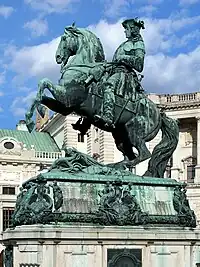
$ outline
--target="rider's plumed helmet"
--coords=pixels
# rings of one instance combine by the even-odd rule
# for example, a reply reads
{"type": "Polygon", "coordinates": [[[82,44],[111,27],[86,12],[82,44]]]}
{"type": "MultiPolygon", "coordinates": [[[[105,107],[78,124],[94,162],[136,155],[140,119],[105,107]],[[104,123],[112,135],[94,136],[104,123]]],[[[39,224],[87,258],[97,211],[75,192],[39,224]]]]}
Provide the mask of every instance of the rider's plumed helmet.
{"type": "Polygon", "coordinates": [[[122,22],[122,25],[125,29],[130,28],[130,29],[133,28],[138,27],[140,29],[145,29],[144,25],[144,21],[138,20],[138,18],[134,18],[136,19],[128,19],[122,22]]]}

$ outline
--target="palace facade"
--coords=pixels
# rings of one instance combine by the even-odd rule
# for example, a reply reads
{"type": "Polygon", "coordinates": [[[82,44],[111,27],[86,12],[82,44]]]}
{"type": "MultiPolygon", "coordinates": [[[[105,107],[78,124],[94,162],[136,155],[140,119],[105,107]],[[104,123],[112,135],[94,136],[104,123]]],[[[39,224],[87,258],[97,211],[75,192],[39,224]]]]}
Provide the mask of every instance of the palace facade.
{"type": "MultiPolygon", "coordinates": [[[[92,156],[101,162],[106,163],[116,162],[122,160],[123,156],[116,148],[111,134],[98,129],[92,126],[88,133],[83,137],[73,129],[71,124],[75,123],[79,117],[73,114],[66,117],[59,114],[54,114],[50,119],[47,112],[43,121],[37,114],[37,131],[33,133],[29,134],[24,121],[20,121],[15,130],[10,130],[0,129],[0,227],[1,232],[10,226],[10,218],[13,212],[19,188],[24,181],[38,174],[47,170],[54,160],[64,155],[63,146],[73,147],[92,156]]],[[[161,95],[151,94],[147,96],[156,103],[159,107],[164,109],[167,115],[175,119],[179,120],[180,131],[179,138],[179,142],[176,150],[168,165],[165,176],[187,183],[187,192],[192,209],[194,209],[197,216],[198,222],[200,222],[200,92],[196,92],[185,94],[161,95]]],[[[136,166],[134,172],[141,176],[147,168],[148,160],[136,166]]],[[[160,140],[161,136],[161,132],[150,142],[146,144],[151,152],[155,146],[160,140]]]]}
{"type": "MultiPolygon", "coordinates": [[[[0,129],[0,232],[1,232],[10,227],[11,221],[11,217],[13,213],[19,189],[23,182],[36,175],[47,170],[56,159],[60,157],[62,153],[55,141],[47,132],[35,132],[30,134],[27,129],[24,120],[20,121],[15,130],[0,129]]],[[[0,266],[2,266],[2,252],[3,247],[0,243],[0,266]]]]}

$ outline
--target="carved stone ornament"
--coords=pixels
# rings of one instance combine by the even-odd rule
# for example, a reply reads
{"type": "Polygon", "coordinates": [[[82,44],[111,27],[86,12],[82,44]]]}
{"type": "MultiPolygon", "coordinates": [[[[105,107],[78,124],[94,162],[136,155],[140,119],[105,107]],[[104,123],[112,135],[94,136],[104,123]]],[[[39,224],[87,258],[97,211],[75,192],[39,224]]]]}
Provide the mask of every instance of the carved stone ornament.
{"type": "Polygon", "coordinates": [[[142,212],[135,195],[131,193],[131,184],[125,187],[122,186],[122,183],[116,182],[112,184],[108,182],[105,187],[100,194],[100,206],[97,215],[99,223],[106,225],[130,225],[145,224],[147,214],[142,212]]]}
{"type": "Polygon", "coordinates": [[[108,263],[108,267],[121,267],[122,265],[121,266],[122,262],[124,264],[123,266],[140,267],[142,266],[140,261],[135,257],[135,255],[128,250],[124,249],[125,250],[120,253],[115,254],[112,258],[108,263]]]}
{"type": "Polygon", "coordinates": [[[5,267],[13,267],[13,246],[9,245],[7,246],[6,247],[4,251],[4,263],[5,267]]]}
{"type": "Polygon", "coordinates": [[[21,155],[22,151],[22,144],[15,139],[11,137],[5,137],[0,140],[0,154],[11,155],[19,155],[17,156],[21,155]]]}
{"type": "Polygon", "coordinates": [[[178,186],[174,189],[174,193],[173,204],[174,208],[177,213],[178,220],[178,224],[183,226],[196,227],[196,217],[193,210],[191,210],[188,199],[187,198],[186,192],[187,192],[186,188],[186,184],[181,185],[183,186],[178,186]]]}
{"type": "Polygon", "coordinates": [[[13,216],[13,226],[31,224],[68,223],[83,223],[107,225],[139,225],[150,224],[161,225],[165,224],[170,225],[179,225],[192,227],[196,227],[196,219],[193,211],[191,211],[186,195],[185,185],[171,179],[144,178],[125,170],[120,170],[110,166],[98,163],[91,157],[73,149],[66,149],[66,158],[56,160],[49,171],[32,178],[24,183],[17,198],[15,210],[13,216]],[[149,204],[156,208],[153,212],[148,203],[149,185],[159,194],[162,194],[162,190],[170,190],[171,192],[169,201],[162,200],[163,207],[162,214],[159,209],[160,202],[155,198],[155,202],[149,204]],[[170,215],[168,207],[174,204],[177,215],[174,214],[174,210],[170,215]]]}
{"type": "Polygon", "coordinates": [[[197,158],[192,156],[188,156],[190,157],[187,157],[183,159],[182,158],[182,162],[185,164],[183,165],[190,166],[198,164],[197,163],[197,158]]]}
{"type": "Polygon", "coordinates": [[[42,223],[44,224],[53,221],[53,206],[55,211],[61,207],[63,203],[63,198],[62,191],[59,187],[55,181],[53,184],[47,185],[46,182],[40,181],[42,182],[36,183],[30,182],[25,185],[24,188],[20,188],[20,192],[17,198],[15,210],[13,216],[13,226],[24,224],[33,224],[42,223]],[[51,189],[52,190],[53,200],[51,197],[51,189]]]}

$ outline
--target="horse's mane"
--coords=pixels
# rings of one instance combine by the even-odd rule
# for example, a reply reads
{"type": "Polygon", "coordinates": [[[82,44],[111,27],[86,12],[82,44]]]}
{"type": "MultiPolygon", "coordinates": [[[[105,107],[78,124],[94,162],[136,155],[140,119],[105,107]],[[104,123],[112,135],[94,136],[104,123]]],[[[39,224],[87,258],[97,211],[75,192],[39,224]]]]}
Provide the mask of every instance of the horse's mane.
{"type": "Polygon", "coordinates": [[[96,62],[100,62],[105,60],[105,56],[102,44],[99,38],[93,33],[89,30],[88,29],[78,28],[74,26],[69,26],[71,27],[66,27],[65,31],[66,35],[68,33],[74,34],[73,35],[78,37],[81,38],[82,46],[82,48],[88,46],[89,46],[89,51],[93,51],[93,55],[91,54],[89,55],[93,57],[93,61],[96,62]]]}

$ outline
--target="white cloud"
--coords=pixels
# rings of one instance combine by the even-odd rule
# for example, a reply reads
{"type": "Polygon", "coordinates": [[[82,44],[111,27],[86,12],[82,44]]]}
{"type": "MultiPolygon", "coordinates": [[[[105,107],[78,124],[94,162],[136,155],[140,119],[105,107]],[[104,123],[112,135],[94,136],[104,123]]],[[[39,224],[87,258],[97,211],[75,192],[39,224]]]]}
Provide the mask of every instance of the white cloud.
{"type": "Polygon", "coordinates": [[[48,31],[48,24],[46,20],[43,20],[38,18],[27,22],[24,24],[24,28],[30,30],[33,37],[37,37],[46,35],[48,31]]]}
{"type": "MultiPolygon", "coordinates": [[[[165,1],[163,0],[143,0],[143,2],[147,2],[149,4],[154,5],[152,4],[157,5],[158,5],[162,3],[163,2],[165,1]]],[[[140,0],[137,1],[139,2],[140,0]]]]}
{"type": "Polygon", "coordinates": [[[103,44],[105,53],[107,58],[110,60],[113,55],[115,50],[120,43],[124,41],[124,30],[121,26],[122,19],[117,22],[118,23],[110,24],[105,20],[101,20],[97,25],[92,25],[88,27],[92,32],[93,32],[99,37],[103,44]]]}
{"type": "MultiPolygon", "coordinates": [[[[189,24],[194,24],[200,21],[200,16],[197,17],[189,18],[185,18],[174,20],[167,19],[159,20],[155,20],[145,19],[146,30],[141,33],[144,37],[147,53],[144,72],[145,77],[143,82],[145,90],[158,93],[165,92],[187,92],[199,90],[200,78],[200,47],[199,47],[190,53],[186,54],[179,54],[173,57],[167,56],[163,53],[177,46],[184,46],[189,41],[199,35],[199,31],[197,30],[179,38],[173,34],[189,24]]],[[[101,22],[90,27],[100,38],[104,45],[105,51],[108,57],[112,56],[117,46],[124,40],[124,36],[120,21],[115,24],[109,24],[105,21],[101,21],[101,22]]]]}
{"type": "MultiPolygon", "coordinates": [[[[1,98],[4,94],[1,90],[0,92],[0,96],[1,98]]],[[[3,111],[3,109],[0,105],[0,113],[4,112],[3,111]]]]}
{"type": "MultiPolygon", "coordinates": [[[[145,22],[145,26],[146,30],[142,31],[142,34],[144,38],[146,49],[148,54],[152,54],[156,53],[160,51],[168,51],[175,46],[179,47],[187,44],[187,42],[198,37],[198,30],[186,35],[179,38],[175,35],[178,31],[186,27],[186,26],[196,24],[200,22],[200,16],[193,17],[186,17],[175,19],[155,19],[143,18],[145,22]]],[[[89,29],[95,32],[100,38],[103,42],[106,54],[109,58],[112,56],[116,48],[119,44],[125,40],[123,27],[121,25],[122,19],[117,22],[118,23],[110,24],[106,20],[101,20],[98,24],[89,26],[89,29]]]]}
{"type": "Polygon", "coordinates": [[[191,25],[194,25],[200,22],[200,16],[196,16],[194,17],[186,17],[175,19],[171,18],[165,19],[143,19],[145,20],[145,24],[146,30],[143,31],[143,34],[146,46],[148,53],[156,53],[160,51],[169,51],[175,47],[178,47],[186,45],[191,39],[195,39],[199,36],[195,35],[198,32],[190,32],[190,34],[188,34],[178,37],[176,36],[177,32],[191,25]]]}
{"type": "Polygon", "coordinates": [[[144,74],[145,78],[144,79],[144,87],[147,91],[152,93],[154,92],[159,93],[161,92],[170,93],[168,92],[179,93],[197,91],[199,90],[200,78],[200,46],[190,53],[186,54],[180,54],[175,57],[171,57],[167,56],[162,53],[159,53],[155,55],[150,55],[146,57],[145,67],[144,74]]]}
{"type": "Polygon", "coordinates": [[[105,11],[104,11],[106,16],[109,17],[115,17],[123,13],[123,11],[125,11],[130,5],[131,1],[129,0],[104,0],[105,4],[104,2],[105,8],[104,6],[105,11]]]}
{"type": "Polygon", "coordinates": [[[40,0],[24,0],[25,3],[29,5],[34,9],[39,11],[45,14],[54,13],[62,13],[67,12],[72,10],[72,5],[80,1],[78,0],[40,0]]]}
{"type": "Polygon", "coordinates": [[[37,46],[24,47],[24,48],[18,50],[13,47],[6,51],[6,55],[11,57],[11,61],[10,68],[17,73],[16,74],[15,81],[19,83],[22,82],[22,83],[32,77],[36,77],[38,79],[42,78],[47,77],[55,81],[59,78],[59,74],[60,66],[56,64],[55,59],[55,54],[60,38],[56,38],[50,42],[41,44],[37,46]]]}
{"type": "Polygon", "coordinates": [[[14,116],[24,116],[26,112],[28,107],[30,107],[31,103],[33,100],[36,94],[36,91],[33,91],[31,92],[27,95],[23,97],[22,96],[20,97],[16,97],[13,101],[11,105],[10,109],[12,112],[14,116]]]}
{"type": "Polygon", "coordinates": [[[4,16],[2,17],[7,18],[13,13],[14,9],[13,7],[9,6],[1,5],[0,8],[0,16],[4,16]]]}
{"type": "Polygon", "coordinates": [[[25,86],[21,86],[17,89],[21,92],[30,92],[32,89],[29,87],[25,86]]]}
{"type": "Polygon", "coordinates": [[[157,8],[156,6],[162,3],[165,0],[101,0],[104,4],[104,12],[105,16],[110,17],[117,17],[117,16],[125,14],[128,11],[133,11],[131,12],[135,15],[139,12],[144,14],[148,14],[148,15],[154,12],[157,8]]]}
{"type": "Polygon", "coordinates": [[[143,7],[139,8],[138,12],[145,15],[146,16],[153,15],[151,14],[155,12],[159,8],[154,5],[144,5],[146,6],[141,6],[143,7]]]}
{"type": "MultiPolygon", "coordinates": [[[[155,92],[159,93],[164,92],[187,92],[199,90],[200,78],[200,47],[199,47],[187,54],[176,53],[178,54],[170,57],[170,53],[167,54],[172,48],[186,45],[191,39],[200,34],[198,30],[192,33],[179,37],[175,36],[176,32],[190,24],[196,23],[200,20],[200,16],[192,18],[172,19],[163,19],[157,20],[145,19],[146,29],[141,33],[144,37],[147,53],[144,74],[144,88],[149,92],[155,92]]],[[[60,66],[55,63],[54,55],[59,41],[59,37],[50,42],[36,46],[28,47],[18,50],[13,48],[8,50],[12,59],[10,67],[15,71],[18,79],[21,78],[23,81],[31,77],[35,77],[38,79],[47,77],[56,82],[60,76],[59,72],[60,66]]],[[[121,20],[114,24],[109,24],[104,20],[95,25],[89,26],[89,29],[96,33],[101,40],[103,44],[107,59],[111,59],[116,49],[125,39],[122,26],[121,25],[121,20]]]]}
{"type": "Polygon", "coordinates": [[[0,85],[5,83],[5,71],[1,73],[0,74],[0,85]]]}
{"type": "Polygon", "coordinates": [[[180,5],[190,5],[195,4],[199,2],[200,2],[199,0],[180,0],[180,5]]]}

